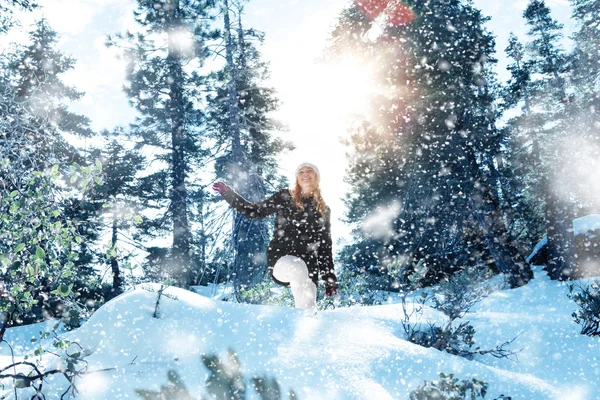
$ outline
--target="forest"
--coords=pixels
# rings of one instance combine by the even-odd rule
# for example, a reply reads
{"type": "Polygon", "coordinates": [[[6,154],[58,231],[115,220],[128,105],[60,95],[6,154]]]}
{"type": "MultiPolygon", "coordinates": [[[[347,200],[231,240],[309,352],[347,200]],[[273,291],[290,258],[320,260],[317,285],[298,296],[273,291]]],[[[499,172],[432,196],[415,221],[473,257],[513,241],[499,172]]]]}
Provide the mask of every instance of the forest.
{"type": "MultiPolygon", "coordinates": [[[[352,238],[334,244],[338,294],[330,298],[319,285],[316,318],[296,313],[291,291],[275,284],[267,272],[267,251],[276,219],[251,219],[228,207],[211,187],[220,180],[254,204],[293,184],[295,178],[281,169],[282,159],[295,152],[297,142],[285,120],[277,116],[283,104],[271,78],[271,64],[262,50],[269,37],[250,23],[247,11],[255,0],[135,0],[126,30],[106,33],[103,44],[123,59],[125,80],[110,90],[124,92],[135,117],[132,123],[96,130],[90,116],[74,110],[85,94],[63,78],[77,68],[77,60],[60,49],[60,35],[44,16],[42,0],[0,0],[0,37],[18,33],[24,41],[0,44],[0,398],[171,399],[334,399],[594,399],[597,393],[600,322],[600,219],[600,0],[568,0],[574,31],[567,39],[547,0],[528,0],[521,13],[527,35],[510,34],[507,48],[498,48],[487,16],[470,0],[347,0],[332,22],[318,61],[325,64],[348,60],[372,71],[366,109],[348,121],[344,138],[346,192],[330,189],[345,205],[338,223],[347,226],[352,238]],[[529,350],[543,341],[567,353],[537,353],[527,365],[529,350]],[[506,81],[497,75],[498,58],[506,60],[506,81]],[[544,369],[562,359],[570,372],[544,369]],[[382,344],[368,356],[366,348],[380,336],[382,344]],[[484,320],[495,311],[509,313],[500,320],[484,320]],[[493,368],[524,374],[510,379],[493,368]],[[278,354],[276,361],[263,357],[263,348],[278,354]],[[346,353],[354,356],[353,364],[338,364],[346,353]],[[411,357],[428,354],[422,368],[411,357]],[[34,15],[35,23],[29,27],[19,21],[34,15]],[[345,332],[339,343],[329,337],[334,332],[345,332]],[[155,371],[143,370],[144,363],[161,365],[155,371]],[[312,359],[321,369],[306,374],[312,359]],[[523,372],[508,362],[525,364],[523,372]]],[[[343,75],[348,93],[359,86],[360,76],[343,75]]]]}

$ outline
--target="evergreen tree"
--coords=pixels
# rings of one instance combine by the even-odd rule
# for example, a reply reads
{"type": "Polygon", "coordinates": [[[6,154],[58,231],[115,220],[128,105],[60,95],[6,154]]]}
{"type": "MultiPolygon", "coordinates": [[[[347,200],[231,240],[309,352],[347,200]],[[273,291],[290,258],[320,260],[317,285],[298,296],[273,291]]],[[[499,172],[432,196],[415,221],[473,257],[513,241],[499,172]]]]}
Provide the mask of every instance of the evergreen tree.
{"type": "MultiPolygon", "coordinates": [[[[30,44],[16,47],[14,51],[7,55],[4,63],[7,67],[2,76],[3,97],[2,102],[3,121],[0,142],[1,156],[10,162],[13,174],[0,176],[14,188],[23,185],[33,171],[42,171],[54,167],[63,174],[71,170],[81,168],[76,162],[83,164],[84,160],[76,147],[69,143],[71,137],[89,137],[92,133],[87,118],[69,111],[64,102],[78,100],[83,94],[62,82],[61,75],[73,68],[75,60],[64,55],[56,49],[57,35],[44,19],[36,22],[34,30],[30,32],[30,44]]],[[[85,192],[71,197],[61,197],[59,204],[65,217],[74,223],[73,227],[79,238],[86,237],[90,240],[75,242],[71,251],[76,251],[77,257],[72,261],[77,271],[72,287],[85,299],[101,300],[96,290],[99,286],[98,275],[91,264],[95,255],[92,249],[93,243],[97,238],[94,222],[94,210],[86,209],[85,192]]],[[[74,180],[63,183],[74,188],[78,183],[74,180]]],[[[39,318],[40,308],[34,318],[39,318]]],[[[41,286],[43,291],[47,284],[41,286]]]]}
{"type": "Polygon", "coordinates": [[[0,0],[0,34],[5,32],[9,30],[15,23],[13,19],[14,9],[16,8],[28,11],[32,10],[38,6],[34,1],[26,0],[0,0]]]}
{"type": "MultiPolygon", "coordinates": [[[[365,122],[352,137],[354,149],[348,181],[354,188],[348,199],[350,222],[359,223],[380,210],[392,215],[390,229],[383,233],[377,228],[372,234],[363,224],[353,257],[363,257],[363,268],[376,266],[385,272],[388,266],[400,264],[404,269],[423,258],[435,280],[478,262],[486,262],[489,256],[512,287],[524,285],[533,275],[510,240],[500,207],[496,185],[498,176],[494,160],[499,151],[503,133],[494,126],[498,113],[493,106],[496,90],[490,67],[493,62],[493,37],[482,27],[487,19],[468,2],[449,0],[440,2],[408,1],[416,15],[414,22],[398,26],[390,25],[365,51],[373,56],[381,84],[388,91],[374,100],[375,117],[365,122]]],[[[357,29],[338,29],[343,35],[369,28],[357,12],[346,12],[344,16],[356,20],[357,29]]]]}
{"type": "MultiPolygon", "coordinates": [[[[273,89],[264,86],[264,82],[269,76],[268,65],[262,61],[260,53],[252,41],[262,43],[265,35],[252,29],[244,29],[242,22],[243,8],[241,4],[234,5],[225,0],[224,5],[224,30],[226,61],[225,67],[215,75],[214,94],[209,100],[211,108],[210,118],[218,146],[225,149],[218,159],[215,167],[217,176],[231,183],[234,189],[249,201],[263,201],[267,195],[267,182],[270,190],[278,189],[285,182],[283,178],[277,174],[277,154],[291,146],[273,137],[273,132],[281,128],[269,118],[269,113],[277,109],[279,104],[273,89]],[[230,13],[234,8],[238,17],[237,24],[231,22],[230,13]]],[[[233,269],[233,283],[238,300],[242,300],[241,290],[260,281],[266,270],[266,250],[270,228],[267,220],[251,220],[238,213],[234,213],[230,242],[234,250],[233,269]]]]}
{"type": "MultiPolygon", "coordinates": [[[[600,13],[600,0],[572,0],[572,18],[576,24],[577,29],[572,36],[574,43],[574,48],[570,56],[571,65],[570,76],[572,99],[566,119],[570,121],[568,125],[575,137],[569,140],[574,151],[570,151],[567,157],[577,161],[571,165],[572,174],[569,178],[571,196],[577,201],[578,211],[578,216],[600,212],[600,201],[597,191],[591,188],[596,186],[597,179],[598,163],[600,159],[600,40],[598,36],[600,13]]],[[[574,265],[575,277],[586,271],[577,271],[578,266],[574,265]]]]}
{"type": "Polygon", "coordinates": [[[42,170],[56,164],[63,168],[75,161],[82,162],[76,148],[69,144],[64,135],[73,135],[81,137],[88,137],[93,133],[89,127],[89,121],[86,117],[70,112],[64,102],[78,100],[83,94],[62,82],[61,75],[73,68],[75,62],[73,58],[64,55],[56,49],[57,34],[43,19],[36,22],[36,27],[30,34],[30,45],[20,46],[7,57],[6,81],[11,83],[10,97],[12,97],[10,108],[6,110],[9,117],[9,127],[1,139],[4,154],[13,164],[14,168],[42,170]]]}
{"type": "MultiPolygon", "coordinates": [[[[562,26],[552,19],[550,10],[542,0],[531,0],[523,15],[529,28],[528,35],[531,39],[522,50],[517,47],[514,38],[511,46],[507,50],[513,60],[521,59],[518,65],[514,64],[512,69],[513,87],[508,87],[506,103],[520,109],[520,113],[509,121],[508,127],[512,134],[511,145],[508,149],[511,154],[514,175],[521,177],[515,181],[520,197],[522,220],[527,221],[529,234],[536,235],[536,228],[532,225],[538,223],[541,215],[548,237],[548,266],[551,277],[558,278],[571,269],[572,255],[572,205],[562,196],[558,195],[565,183],[559,178],[558,169],[565,167],[556,165],[565,161],[559,150],[560,142],[568,132],[565,116],[569,111],[570,103],[565,76],[569,68],[565,52],[558,43],[562,37],[562,26]],[[537,214],[537,218],[528,211],[532,210],[537,214]],[[517,91],[515,85],[519,86],[517,91]]],[[[530,242],[535,242],[538,238],[532,237],[530,242]]]]}
{"type": "Polygon", "coordinates": [[[500,170],[506,182],[502,186],[504,199],[508,206],[513,239],[524,243],[527,249],[531,249],[532,244],[539,240],[545,230],[544,208],[545,198],[542,202],[534,200],[539,197],[540,184],[539,176],[536,171],[539,167],[533,157],[532,146],[533,141],[529,123],[532,119],[531,94],[531,88],[532,62],[526,59],[525,48],[515,35],[511,33],[509,40],[509,44],[505,50],[507,56],[512,62],[508,67],[511,77],[503,89],[502,97],[503,101],[502,108],[504,112],[513,109],[519,110],[518,114],[508,121],[506,139],[504,143],[504,157],[508,164],[500,170]]]}
{"type": "Polygon", "coordinates": [[[137,152],[124,146],[119,139],[127,135],[120,127],[111,132],[106,131],[101,134],[105,139],[105,145],[100,148],[96,148],[89,151],[89,157],[100,161],[103,166],[103,185],[97,188],[89,200],[98,214],[105,212],[101,216],[103,226],[109,229],[111,239],[107,253],[107,258],[113,277],[111,288],[112,297],[122,293],[124,286],[124,280],[123,273],[119,265],[119,261],[127,261],[127,256],[119,257],[119,249],[123,247],[122,243],[135,246],[144,250],[142,245],[131,239],[130,234],[134,221],[140,218],[141,207],[138,197],[138,187],[137,176],[145,166],[144,157],[137,152]]]}
{"type": "Polygon", "coordinates": [[[585,102],[582,106],[593,107],[592,114],[597,114],[600,103],[598,86],[600,83],[600,39],[598,35],[600,16],[600,1],[596,0],[570,0],[573,10],[572,17],[577,24],[578,30],[574,33],[573,38],[575,45],[573,53],[573,72],[572,76],[573,84],[577,87],[577,92],[581,94],[585,102]]]}
{"type": "Polygon", "coordinates": [[[127,73],[128,83],[125,88],[132,104],[142,115],[131,128],[138,140],[137,147],[154,155],[149,161],[151,173],[144,177],[141,183],[146,202],[161,210],[160,215],[145,226],[149,235],[160,236],[165,232],[169,221],[172,240],[170,251],[161,247],[152,248],[149,258],[150,264],[158,264],[165,274],[184,286],[192,283],[195,272],[191,264],[191,242],[189,184],[189,174],[198,163],[204,161],[206,154],[201,150],[204,115],[200,107],[204,78],[198,72],[208,54],[206,41],[215,37],[209,26],[214,5],[212,1],[186,0],[138,0],[134,15],[141,31],[135,35],[128,32],[115,41],[109,38],[109,44],[127,43],[130,47],[125,52],[130,61],[127,73]]]}

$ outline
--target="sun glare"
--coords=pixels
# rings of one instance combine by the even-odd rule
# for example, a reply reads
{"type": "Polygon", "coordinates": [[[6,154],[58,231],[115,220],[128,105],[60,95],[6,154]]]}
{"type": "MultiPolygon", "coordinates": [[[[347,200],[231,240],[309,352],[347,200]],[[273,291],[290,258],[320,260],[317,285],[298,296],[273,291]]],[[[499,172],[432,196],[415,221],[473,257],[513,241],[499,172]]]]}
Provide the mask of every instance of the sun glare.
{"type": "Polygon", "coordinates": [[[315,121],[318,121],[320,127],[326,127],[340,133],[345,131],[350,120],[357,116],[368,116],[370,99],[375,92],[371,70],[367,67],[347,62],[336,64],[314,64],[309,68],[301,68],[293,75],[303,77],[292,82],[288,89],[291,93],[282,110],[282,116],[292,129],[308,124],[314,126],[315,121]]]}

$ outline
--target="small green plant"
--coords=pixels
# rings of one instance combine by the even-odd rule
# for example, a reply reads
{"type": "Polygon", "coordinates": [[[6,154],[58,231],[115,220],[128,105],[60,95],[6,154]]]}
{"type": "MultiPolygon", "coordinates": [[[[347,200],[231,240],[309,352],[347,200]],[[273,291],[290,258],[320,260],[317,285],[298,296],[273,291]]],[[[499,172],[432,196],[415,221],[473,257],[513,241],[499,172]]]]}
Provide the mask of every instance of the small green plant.
{"type": "Polygon", "coordinates": [[[242,290],[242,297],[247,303],[253,304],[293,307],[294,305],[294,300],[290,289],[284,288],[278,288],[281,290],[273,290],[273,283],[270,278],[268,278],[249,289],[242,290]]]}
{"type": "MultiPolygon", "coordinates": [[[[440,380],[436,381],[426,381],[418,388],[410,393],[409,400],[469,400],[484,399],[487,392],[488,386],[486,382],[475,379],[461,380],[455,378],[453,374],[449,374],[439,373],[440,380]]],[[[508,400],[511,398],[504,398],[508,400]]]]}
{"type": "Polygon", "coordinates": [[[578,305],[579,309],[573,312],[572,316],[575,322],[581,326],[581,334],[589,336],[600,336],[600,280],[594,280],[590,285],[584,284],[577,284],[569,285],[569,290],[568,297],[578,305]]]}
{"type": "Polygon", "coordinates": [[[174,281],[168,280],[160,284],[160,289],[156,290],[152,287],[146,285],[142,286],[143,289],[153,293],[157,294],[153,316],[153,318],[158,318],[160,317],[159,313],[160,305],[161,300],[163,296],[173,300],[178,300],[176,296],[169,294],[165,293],[166,289],[174,284],[174,281]]]}
{"type": "Polygon", "coordinates": [[[387,300],[388,296],[387,292],[379,292],[371,289],[364,274],[360,274],[354,270],[343,270],[338,276],[338,295],[333,297],[326,297],[324,291],[320,290],[318,305],[318,309],[332,309],[342,307],[348,307],[360,305],[366,306],[383,304],[387,300]]]}
{"type": "MultiPolygon", "coordinates": [[[[206,389],[210,397],[203,397],[202,400],[244,400],[248,398],[246,380],[242,373],[241,365],[236,353],[230,349],[224,359],[214,355],[208,355],[202,356],[203,363],[210,373],[205,383],[206,389]]],[[[168,371],[168,384],[162,386],[159,392],[144,390],[135,390],[138,396],[146,400],[163,400],[167,399],[188,400],[194,400],[181,379],[175,371],[168,371]]],[[[251,385],[258,394],[261,400],[282,400],[279,384],[276,379],[263,376],[251,378],[251,385]]],[[[298,399],[296,394],[290,390],[289,395],[290,400],[298,399]]]]}

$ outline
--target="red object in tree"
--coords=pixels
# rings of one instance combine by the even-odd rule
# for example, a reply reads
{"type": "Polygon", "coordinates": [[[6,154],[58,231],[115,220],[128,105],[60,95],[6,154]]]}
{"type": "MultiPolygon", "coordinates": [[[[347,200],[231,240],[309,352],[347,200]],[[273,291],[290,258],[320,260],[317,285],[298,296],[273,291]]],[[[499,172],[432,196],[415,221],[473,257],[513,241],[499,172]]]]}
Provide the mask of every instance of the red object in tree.
{"type": "Polygon", "coordinates": [[[391,25],[396,26],[409,24],[415,20],[416,16],[415,12],[409,6],[402,2],[394,2],[386,13],[386,22],[391,25]]]}
{"type": "Polygon", "coordinates": [[[388,5],[389,0],[354,0],[355,3],[358,9],[366,15],[369,19],[373,20],[377,18],[383,11],[388,5]]]}
{"type": "Polygon", "coordinates": [[[396,26],[411,23],[416,17],[415,12],[407,5],[401,1],[397,0],[354,0],[355,3],[358,9],[366,15],[369,19],[373,20],[380,16],[385,11],[387,23],[396,26]]]}

